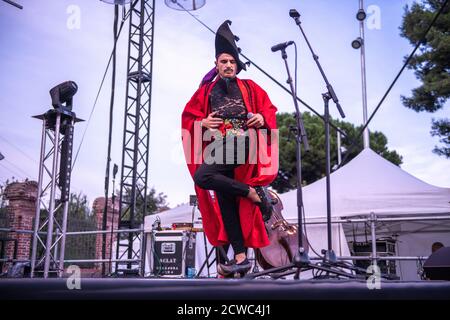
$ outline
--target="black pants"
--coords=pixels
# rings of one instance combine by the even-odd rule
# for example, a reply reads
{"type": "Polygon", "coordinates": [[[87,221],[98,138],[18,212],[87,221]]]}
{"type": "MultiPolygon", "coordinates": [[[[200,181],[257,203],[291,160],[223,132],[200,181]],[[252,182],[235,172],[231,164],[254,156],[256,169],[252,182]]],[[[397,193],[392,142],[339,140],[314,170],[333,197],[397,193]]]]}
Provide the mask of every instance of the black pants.
{"type": "Polygon", "coordinates": [[[217,200],[222,214],[222,218],[227,235],[235,254],[244,253],[246,250],[244,243],[239,216],[239,212],[237,204],[237,197],[247,197],[249,190],[249,186],[234,179],[234,169],[241,165],[238,160],[237,150],[244,147],[245,155],[244,159],[248,159],[248,139],[235,138],[227,139],[225,143],[217,146],[216,152],[212,152],[212,156],[223,151],[223,156],[222,161],[218,161],[209,164],[205,162],[199,167],[194,176],[194,181],[200,188],[208,190],[214,190],[217,196],[217,200]],[[233,146],[235,152],[231,162],[229,156],[226,160],[226,149],[233,146]]]}

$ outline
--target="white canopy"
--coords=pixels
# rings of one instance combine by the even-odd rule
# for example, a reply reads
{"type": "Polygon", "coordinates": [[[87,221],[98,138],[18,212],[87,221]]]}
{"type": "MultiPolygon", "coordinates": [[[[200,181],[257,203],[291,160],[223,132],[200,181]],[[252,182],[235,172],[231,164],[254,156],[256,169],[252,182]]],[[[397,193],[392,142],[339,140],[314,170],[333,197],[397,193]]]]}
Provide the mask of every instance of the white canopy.
{"type": "Polygon", "coordinates": [[[166,227],[171,227],[173,223],[192,223],[196,224],[201,223],[201,217],[199,211],[196,206],[194,213],[192,212],[194,207],[187,204],[182,204],[172,209],[164,211],[160,213],[152,215],[146,216],[145,219],[144,229],[147,231],[151,231],[153,222],[158,219],[160,220],[161,226],[166,227]]]}

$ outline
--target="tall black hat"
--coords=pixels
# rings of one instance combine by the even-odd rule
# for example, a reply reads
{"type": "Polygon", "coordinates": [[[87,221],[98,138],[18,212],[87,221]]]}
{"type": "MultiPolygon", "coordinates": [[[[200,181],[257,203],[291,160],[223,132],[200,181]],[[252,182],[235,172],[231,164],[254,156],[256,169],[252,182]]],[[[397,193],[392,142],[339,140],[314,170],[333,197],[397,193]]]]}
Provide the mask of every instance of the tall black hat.
{"type": "Polygon", "coordinates": [[[240,39],[238,37],[234,36],[230,29],[229,24],[230,26],[232,22],[229,20],[227,20],[221,24],[216,33],[215,44],[216,54],[216,58],[218,58],[220,54],[225,53],[229,54],[234,57],[237,63],[237,73],[239,73],[242,69],[246,70],[246,66],[239,58],[240,47],[238,48],[235,41],[237,41],[240,39]]]}

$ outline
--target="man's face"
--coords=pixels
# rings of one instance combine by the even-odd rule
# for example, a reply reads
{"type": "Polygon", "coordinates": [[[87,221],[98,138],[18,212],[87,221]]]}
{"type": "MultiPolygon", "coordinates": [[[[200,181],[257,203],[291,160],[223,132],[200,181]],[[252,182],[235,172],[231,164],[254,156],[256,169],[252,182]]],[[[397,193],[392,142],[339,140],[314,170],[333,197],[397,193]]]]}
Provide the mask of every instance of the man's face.
{"type": "Polygon", "coordinates": [[[222,53],[217,59],[215,63],[216,65],[217,70],[219,74],[222,78],[233,78],[236,76],[237,70],[237,65],[236,61],[232,55],[226,53],[222,53]]]}

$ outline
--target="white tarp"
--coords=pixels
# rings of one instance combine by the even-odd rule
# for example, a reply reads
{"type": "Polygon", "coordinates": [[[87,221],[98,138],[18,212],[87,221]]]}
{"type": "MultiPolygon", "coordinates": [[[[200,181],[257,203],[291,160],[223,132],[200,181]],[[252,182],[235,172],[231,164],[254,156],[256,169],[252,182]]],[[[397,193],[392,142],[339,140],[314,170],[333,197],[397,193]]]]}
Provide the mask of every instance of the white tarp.
{"type": "MultiPolygon", "coordinates": [[[[373,151],[367,148],[343,167],[332,173],[330,177],[331,195],[331,209],[332,217],[338,217],[360,215],[366,215],[373,212],[379,215],[432,214],[450,214],[450,188],[442,188],[430,185],[416,178],[380,156],[373,151]]],[[[323,178],[303,188],[304,205],[307,218],[326,217],[326,179],[323,178]]],[[[297,217],[296,200],[296,189],[280,195],[285,209],[285,218],[295,221],[297,217]]]]}
{"type": "Polygon", "coordinates": [[[194,223],[195,225],[200,224],[201,228],[201,218],[199,210],[196,207],[193,213],[193,207],[188,204],[183,204],[169,210],[167,210],[157,214],[151,215],[145,217],[145,222],[144,227],[146,232],[152,231],[152,224],[156,221],[154,220],[160,219],[161,227],[171,227],[173,223],[194,223]]]}

